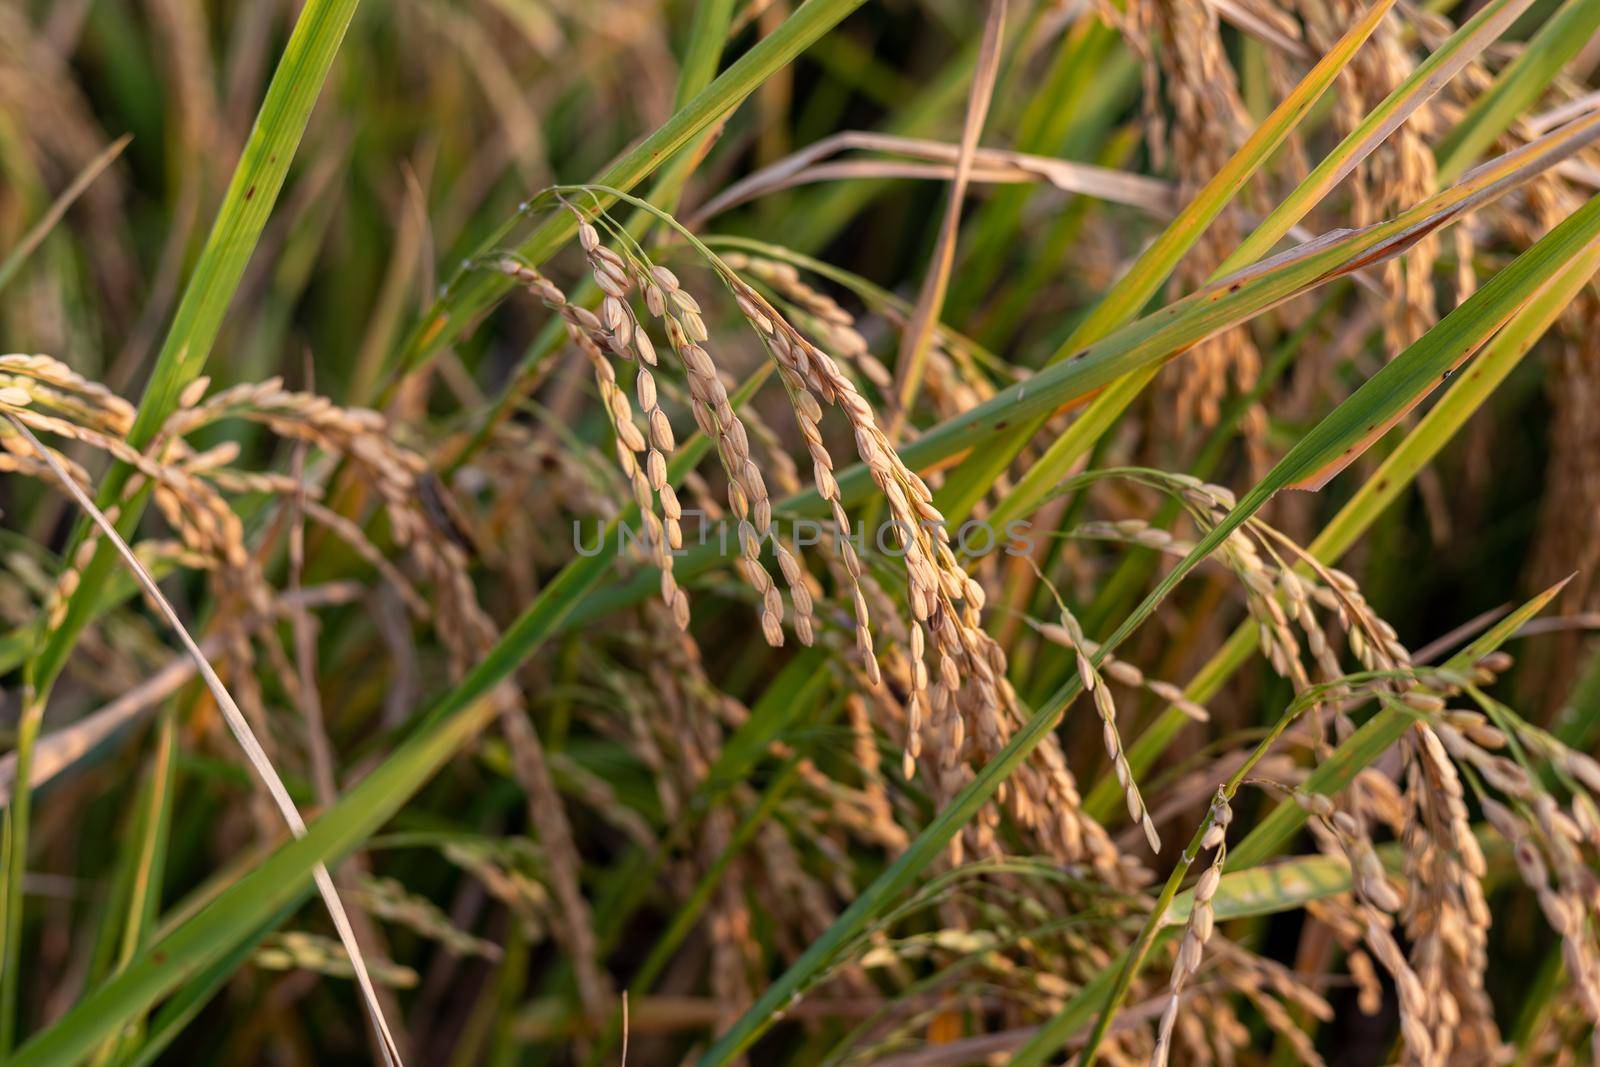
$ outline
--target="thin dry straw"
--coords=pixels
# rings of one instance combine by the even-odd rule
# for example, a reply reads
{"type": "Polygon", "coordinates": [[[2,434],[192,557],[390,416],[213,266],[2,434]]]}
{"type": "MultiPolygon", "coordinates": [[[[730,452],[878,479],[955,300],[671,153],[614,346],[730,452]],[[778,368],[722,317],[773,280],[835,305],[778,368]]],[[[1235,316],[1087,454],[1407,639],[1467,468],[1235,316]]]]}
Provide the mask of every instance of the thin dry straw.
{"type": "Polygon", "coordinates": [[[626,1067],[628,1055],[630,1028],[628,992],[624,990],[621,995],[621,1042],[620,1063],[621,1067],[626,1067]]]}
{"type": "MultiPolygon", "coordinates": [[[[856,177],[951,180],[961,147],[936,140],[860,131],[844,131],[815,142],[770,166],[732,184],[685,219],[685,225],[696,231],[712,218],[742,203],[799,185],[856,177]],[[912,159],[830,159],[837,154],[854,150],[912,159]]],[[[1138,208],[1157,216],[1169,216],[1175,211],[1175,195],[1169,182],[1137,173],[1002,149],[979,147],[973,152],[970,178],[974,182],[997,184],[1045,182],[1060,190],[1138,208]]]]}
{"type": "MultiPolygon", "coordinates": [[[[307,828],[286,788],[248,724],[247,720],[151,575],[147,571],[104,513],[95,505],[30,429],[9,410],[4,415],[27,441],[78,504],[86,512],[116,548],[148,597],[160,610],[186,650],[223,713],[225,721],[270,794],[295,837],[304,837],[307,828]]],[[[327,868],[319,862],[314,871],[315,880],[350,960],[373,1024],[381,1040],[379,1044],[387,1067],[403,1067],[395,1040],[380,1007],[365,961],[327,868]]]]}
{"type": "Polygon", "coordinates": [[[83,169],[68,187],[55,199],[42,217],[23,237],[0,263],[0,291],[6,287],[26,259],[50,233],[73,204],[104,170],[112,164],[132,140],[132,134],[124,134],[107,147],[83,169]]]}
{"type": "Polygon", "coordinates": [[[991,0],[972,84],[956,168],[932,260],[911,319],[903,335],[896,370],[896,405],[886,432],[891,443],[896,440],[908,417],[922,378],[929,342],[940,316],[953,264],[962,208],[973,165],[973,159],[988,111],[999,68],[1006,13],[1006,0],[991,0]]]}
{"type": "Polygon", "coordinates": [[[1237,0],[1209,0],[1210,5],[1220,17],[1264,43],[1272,45],[1290,56],[1303,61],[1310,61],[1318,58],[1304,43],[1289,35],[1270,21],[1237,0]]]}

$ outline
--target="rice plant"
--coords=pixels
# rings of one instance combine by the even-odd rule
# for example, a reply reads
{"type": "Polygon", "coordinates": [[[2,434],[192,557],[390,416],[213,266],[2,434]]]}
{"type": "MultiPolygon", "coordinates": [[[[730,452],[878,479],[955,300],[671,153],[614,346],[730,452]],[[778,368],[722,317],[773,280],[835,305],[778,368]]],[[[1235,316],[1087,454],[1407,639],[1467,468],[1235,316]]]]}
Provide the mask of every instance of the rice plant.
{"type": "Polygon", "coordinates": [[[1600,348],[1600,0],[551,0],[64,3],[0,5],[0,1065],[294,1063],[635,1065],[1582,1064],[1600,1049],[1600,348]]]}

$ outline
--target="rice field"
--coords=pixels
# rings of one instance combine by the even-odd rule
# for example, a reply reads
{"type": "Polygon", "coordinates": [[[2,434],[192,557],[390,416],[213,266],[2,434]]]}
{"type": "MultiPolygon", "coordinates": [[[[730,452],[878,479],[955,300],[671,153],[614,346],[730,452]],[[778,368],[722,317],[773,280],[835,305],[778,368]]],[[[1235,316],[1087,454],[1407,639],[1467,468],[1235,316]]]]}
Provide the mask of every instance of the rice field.
{"type": "Polygon", "coordinates": [[[385,6],[351,0],[16,0],[0,11],[0,1065],[299,1064],[760,1067],[1570,1065],[1595,1063],[1600,1037],[1600,0],[408,0],[385,6]]]}

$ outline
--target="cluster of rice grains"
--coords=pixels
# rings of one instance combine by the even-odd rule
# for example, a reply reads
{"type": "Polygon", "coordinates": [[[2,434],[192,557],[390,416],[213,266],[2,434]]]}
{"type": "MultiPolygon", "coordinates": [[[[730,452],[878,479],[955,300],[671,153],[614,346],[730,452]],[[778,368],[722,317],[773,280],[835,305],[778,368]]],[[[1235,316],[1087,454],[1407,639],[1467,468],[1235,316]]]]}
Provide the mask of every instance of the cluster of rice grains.
{"type": "MultiPolygon", "coordinates": [[[[945,521],[926,482],[901,460],[852,374],[729,264],[700,245],[703,258],[775,364],[812,467],[813,485],[831,513],[824,531],[824,565],[838,580],[840,598],[849,600],[854,659],[878,698],[897,703],[904,722],[904,773],[929,772],[938,797],[952,796],[977,764],[1000,750],[1021,718],[1001,647],[982,629],[983,588],[958,562],[945,521]],[[855,449],[887,508],[882,531],[854,530],[822,424],[825,404],[842,414],[855,449]],[[904,609],[877,589],[862,552],[890,544],[905,572],[904,609]],[[903,646],[885,656],[875,646],[873,625],[903,636],[903,646]],[[885,663],[905,671],[891,680],[899,701],[883,685],[885,663]],[[887,619],[873,601],[904,617],[887,619]]],[[[591,363],[622,467],[639,505],[651,559],[662,575],[662,596],[680,626],[688,625],[688,600],[674,578],[673,551],[682,546],[681,504],[665,470],[673,439],[668,418],[660,412],[659,355],[648,328],[659,328],[681,366],[695,423],[716,445],[739,552],[737,569],[759,598],[762,631],[770,645],[783,644],[784,599],[762,558],[770,550],[790,597],[789,624],[803,645],[816,639],[816,599],[823,591],[776,525],[763,468],[751,455],[767,432],[751,412],[735,410],[724,375],[713,359],[701,306],[671,270],[657,263],[604,212],[581,210],[563,199],[564,208],[577,214],[579,241],[601,299],[598,314],[579,305],[543,273],[509,256],[496,264],[561,316],[571,340],[591,363]],[[636,363],[635,391],[647,428],[642,432],[610,358],[636,363]],[[648,317],[636,314],[634,297],[641,298],[648,317]]],[[[1060,747],[1051,741],[1007,784],[1004,800],[1021,825],[1037,830],[1042,846],[1069,859],[1089,859],[1124,882],[1123,862],[1103,830],[1085,815],[1060,747]]],[[[761,259],[751,273],[779,291],[822,340],[843,345],[848,363],[879,384],[886,378],[842,309],[780,266],[761,259]]],[[[968,843],[981,854],[994,853],[998,811],[989,811],[970,828],[968,843]]],[[[935,377],[963,401],[972,394],[946,354],[935,377]]]]}
{"type": "Polygon", "coordinates": [[[1592,1021],[1600,1018],[1596,931],[1591,921],[1600,893],[1591,865],[1598,837],[1593,792],[1600,779],[1600,765],[1519,718],[1480,690],[1511,664],[1504,652],[1482,658],[1467,676],[1422,667],[1413,671],[1416,688],[1381,698],[1419,720],[1402,739],[1403,768],[1397,781],[1369,770],[1338,799],[1295,790],[1292,798],[1306,813],[1321,850],[1349,860],[1354,894],[1348,905],[1333,901],[1315,912],[1351,955],[1351,974],[1362,988],[1362,1007],[1374,1011],[1381,998],[1363,948],[1394,981],[1408,1063],[1437,1064],[1504,1062],[1507,1053],[1485,985],[1491,915],[1483,890],[1488,866],[1466,804],[1470,793],[1499,837],[1510,844],[1518,872],[1531,887],[1549,924],[1560,936],[1576,1006],[1592,1021]],[[1384,826],[1402,845],[1395,879],[1376,854],[1372,826],[1384,826]],[[1566,808],[1545,788],[1533,759],[1551,768],[1571,797],[1566,808]],[[1471,710],[1447,706],[1463,696],[1481,705],[1471,710]],[[1409,946],[1402,950],[1397,925],[1409,946]]]}
{"type": "MultiPolygon", "coordinates": [[[[1320,758],[1355,731],[1348,712],[1375,699],[1417,720],[1402,736],[1396,777],[1368,769],[1336,798],[1253,778],[1301,806],[1320,850],[1350,863],[1352,894],[1324,900],[1308,908],[1344,948],[1366,1012],[1383,1002],[1372,961],[1389,974],[1397,991],[1407,1063],[1498,1063],[1505,1048],[1484,983],[1490,915],[1482,887],[1488,869],[1466,805],[1470,789],[1493,827],[1513,846],[1519,870],[1562,942],[1564,959],[1575,984],[1574,1009],[1596,1018],[1600,946],[1593,920],[1600,887],[1581,851],[1600,843],[1600,815],[1590,794],[1600,782],[1600,764],[1527,723],[1483,692],[1512,662],[1500,651],[1481,658],[1467,674],[1418,666],[1388,623],[1376,615],[1349,574],[1321,564],[1272,526],[1254,518],[1228,538],[1217,555],[1236,577],[1269,663],[1300,693],[1292,716],[1313,709],[1311,728],[1285,735],[1320,758]],[[1382,826],[1402,845],[1396,881],[1378,856],[1372,826],[1382,826]],[[1565,809],[1542,784],[1539,762],[1553,769],[1572,799],[1565,809]],[[1361,674],[1347,674],[1331,636],[1339,634],[1361,674]],[[1480,705],[1471,711],[1448,705],[1463,696],[1480,705]]],[[[1158,1063],[1183,1029],[1179,1003],[1195,976],[1214,925],[1207,902],[1215,891],[1231,797],[1217,793],[1203,847],[1220,851],[1196,885],[1188,932],[1178,946],[1155,1049],[1158,1063]]],[[[1029,622],[1044,638],[1075,651],[1088,689],[1101,694],[1106,675],[1125,685],[1144,687],[1198,718],[1205,710],[1111,655],[1096,670],[1091,659],[1101,652],[1058,599],[1060,622],[1029,622]]],[[[1234,506],[1227,490],[1180,475],[1130,467],[1082,475],[1081,483],[1129,482],[1175,496],[1202,530],[1234,506]]],[[[1194,546],[1186,539],[1130,517],[1083,522],[1070,532],[1074,538],[1131,544],[1182,557],[1194,546]]],[[[1135,822],[1150,820],[1122,757],[1109,695],[1100,701],[1107,750],[1135,822]]],[[[1288,1030],[1301,1062],[1319,1062],[1300,1029],[1288,1030]]],[[[1305,775],[1291,762],[1274,765],[1274,774],[1305,775]]],[[[1218,760],[1220,776],[1233,769],[1218,760]]]]}
{"type": "MultiPolygon", "coordinates": [[[[1144,132],[1154,162],[1175,171],[1180,202],[1189,200],[1230,158],[1253,127],[1219,28],[1216,7],[1170,0],[1132,0],[1125,5],[1102,3],[1097,7],[1111,24],[1120,28],[1132,51],[1144,61],[1144,132]],[[1164,112],[1164,104],[1171,109],[1170,122],[1164,112]]],[[[1253,387],[1262,360],[1247,330],[1233,329],[1198,344],[1164,377],[1172,382],[1173,401],[1180,420],[1198,419],[1203,426],[1215,425],[1231,383],[1243,392],[1253,387]]],[[[1231,204],[1205,232],[1174,278],[1176,289],[1187,292],[1203,284],[1243,236],[1243,207],[1231,204]]],[[[1247,428],[1258,434],[1263,425],[1259,422],[1247,428]]]]}
{"type": "MultiPolygon", "coordinates": [[[[763,788],[740,777],[709,779],[731,736],[750,719],[751,710],[718,688],[708,673],[694,638],[679,629],[664,604],[651,600],[641,604],[614,655],[594,664],[595,700],[579,701],[578,712],[587,726],[632,755],[647,772],[651,790],[665,818],[662,834],[595,780],[582,784],[582,804],[647,851],[669,857],[656,903],[693,901],[709,873],[726,870],[704,902],[708,981],[720,1025],[729,1025],[760,991],[764,952],[792,962],[827,929],[852,898],[854,857],[864,848],[897,853],[907,842],[888,790],[876,767],[876,738],[861,700],[852,700],[849,714],[856,750],[863,755],[857,783],[825,771],[784,743],[774,743],[774,756],[793,761],[793,785],[781,820],[767,820],[734,850],[740,832],[763,807],[763,788]],[[691,843],[677,831],[692,824],[703,827],[691,843]]],[[[855,992],[869,992],[859,971],[849,967],[839,976],[855,992]]],[[[568,778],[583,773],[570,759],[560,767],[568,778]]]]}
{"type": "MultiPolygon", "coordinates": [[[[1150,1059],[1152,1067],[1166,1067],[1183,989],[1199,969],[1204,949],[1214,930],[1213,898],[1220,883],[1223,864],[1226,858],[1226,833],[1232,818],[1232,808],[1224,791],[1219,789],[1207,814],[1208,825],[1200,844],[1201,851],[1212,851],[1212,859],[1200,876],[1193,889],[1190,915],[1173,964],[1169,995],[1159,1022],[1155,1048],[1150,1059]]],[[[1185,857],[1191,864],[1195,857],[1185,857]]]]}
{"type": "MultiPolygon", "coordinates": [[[[1390,671],[1410,665],[1410,657],[1391,625],[1372,610],[1351,575],[1322,563],[1283,532],[1255,517],[1228,536],[1216,554],[1238,581],[1265,656],[1276,672],[1293,683],[1297,692],[1309,689],[1315,679],[1331,683],[1344,675],[1335,644],[1328,639],[1330,626],[1343,637],[1356,661],[1369,671],[1390,671]]],[[[1109,468],[1083,476],[1085,482],[1116,480],[1144,486],[1174,497],[1201,530],[1216,524],[1236,505],[1230,490],[1189,476],[1144,468],[1109,468]]],[[[1151,525],[1142,518],[1086,521],[1071,531],[1074,538],[1118,542],[1152,549],[1181,558],[1194,548],[1192,540],[1151,525]]],[[[1204,718],[1203,710],[1164,683],[1141,683],[1193,718],[1204,718]]],[[[1078,635],[1054,635],[1047,632],[1090,657],[1100,649],[1078,635]]],[[[1354,728],[1348,721],[1335,718],[1338,741],[1354,728]]],[[[1318,702],[1318,728],[1325,726],[1322,711],[1336,706],[1337,701],[1318,702]]],[[[1326,739],[1319,735],[1318,748],[1325,751],[1326,739]]]]}
{"type": "MultiPolygon", "coordinates": [[[[810,284],[792,262],[741,251],[722,252],[721,260],[727,267],[761,284],[773,295],[788,318],[816,339],[824,350],[857,370],[880,394],[892,385],[893,372],[873,354],[856,318],[834,298],[810,284]]],[[[978,369],[972,353],[942,329],[932,331],[920,398],[939,419],[961,414],[993,396],[996,388],[990,378],[978,369]]],[[[901,308],[869,291],[856,294],[874,303],[874,310],[892,326],[902,330],[909,320],[901,308]]],[[[1006,368],[1014,374],[1023,373],[1013,368],[1006,368]]]]}
{"type": "MultiPolygon", "coordinates": [[[[154,502],[186,552],[180,562],[205,570],[220,608],[214,616],[233,693],[276,759],[283,756],[272,739],[285,733],[280,720],[270,717],[256,668],[256,654],[264,654],[292,704],[299,704],[298,673],[268,625],[288,613],[261,567],[269,546],[251,543],[229,497],[264,493],[342,542],[379,575],[415,619],[430,622],[448,656],[450,675],[458,677],[483,656],[499,632],[477,599],[459,510],[438,514],[429,503],[443,492],[423,455],[397,442],[395,427],[375,411],[339,407],[322,396],[285,389],[279,378],[235,386],[207,396],[208,380],[193,381],[150,448],[140,453],[123,439],[132,423],[132,406],[48,356],[0,355],[0,407],[34,429],[102,451],[134,469],[123,499],[149,486],[154,502]],[[231,441],[200,452],[188,445],[188,438],[226,419],[262,425],[280,439],[314,447],[318,465],[301,477],[238,469],[241,448],[231,441]],[[334,483],[340,510],[328,505],[322,479],[342,466],[341,480],[334,483]],[[397,550],[411,576],[390,559],[397,550]],[[420,593],[413,580],[425,583],[430,595],[420,593]]],[[[572,955],[586,1009],[601,1015],[611,997],[596,954],[588,910],[576,877],[582,865],[542,751],[513,686],[502,686],[495,694],[518,778],[551,861],[543,866],[554,900],[549,927],[572,955]]],[[[60,575],[43,609],[52,625],[57,624],[97,543],[91,536],[60,575]]],[[[50,479],[19,436],[0,428],[0,468],[50,479]]],[[[262,527],[269,537],[283,533],[282,519],[262,527]]],[[[89,480],[77,464],[68,464],[75,477],[89,480]]],[[[274,825],[264,810],[257,813],[262,825],[274,825]]]]}
{"type": "MultiPolygon", "coordinates": [[[[126,443],[134,412],[127,401],[47,355],[0,355],[0,409],[31,429],[125,463],[134,472],[123,488],[123,501],[146,490],[177,541],[140,540],[134,548],[147,562],[160,557],[204,573],[218,607],[212,615],[231,689],[273,758],[306,758],[297,744],[282,752],[283,737],[297,735],[269,712],[256,664],[263,655],[291,705],[299,705],[299,676],[272,625],[295,610],[267,577],[264,566],[293,515],[342,542],[375,571],[415,619],[433,623],[457,675],[475,662],[494,632],[476,599],[465,548],[427,507],[429,466],[421,454],[397,442],[394,426],[374,411],[341,407],[318,395],[286,389],[278,378],[208,393],[208,380],[191,382],[148,449],[138,450],[126,443]],[[314,466],[298,477],[237,467],[243,449],[235,439],[198,451],[189,439],[228,420],[255,423],[281,441],[315,450],[314,466]],[[244,494],[260,494],[281,507],[250,531],[241,519],[233,501],[244,494]],[[322,483],[336,469],[344,472],[331,490],[322,483]],[[325,501],[331,492],[339,495],[338,510],[325,501]],[[391,560],[398,552],[405,569],[391,560]]],[[[47,625],[57,627],[97,545],[98,533],[90,533],[49,590],[42,609],[47,625]]],[[[30,475],[53,487],[54,480],[23,437],[0,423],[0,470],[30,475]]],[[[65,455],[58,457],[70,474],[92,493],[90,474],[65,455]]],[[[257,813],[265,826],[277,827],[264,808],[257,813]]],[[[121,625],[113,616],[95,628],[121,625]]],[[[120,506],[106,510],[114,521],[120,506]]]]}
{"type": "MultiPolygon", "coordinates": [[[[208,379],[193,381],[150,449],[140,453],[123,439],[132,423],[132,405],[45,355],[0,355],[0,403],[34,430],[86,445],[128,464],[136,473],[123,494],[128,497],[149,485],[153,500],[194,561],[202,562],[257,619],[274,618],[273,591],[260,572],[256,551],[246,544],[244,526],[228,500],[234,494],[265,493],[286,501],[300,499],[306,518],[340,538],[391,581],[407,605],[420,616],[439,614],[443,633],[458,630],[447,622],[474,613],[464,550],[424,509],[421,485],[429,466],[420,454],[397,443],[385,418],[372,411],[342,408],[317,395],[285,389],[279,379],[241,385],[207,396],[208,379]],[[313,480],[239,469],[240,445],[231,441],[199,452],[185,438],[224,420],[243,420],[263,425],[280,438],[310,444],[330,460],[347,461],[360,476],[353,480],[373,492],[387,522],[389,537],[438,596],[422,598],[360,525],[323,505],[324,489],[313,480]]],[[[38,462],[17,434],[2,436],[5,468],[40,476],[38,462]]],[[[76,568],[65,570],[57,600],[62,601],[74,588],[76,568]]],[[[87,484],[87,474],[68,460],[67,468],[87,484]]]]}
{"type": "Polygon", "coordinates": [[[1600,888],[1591,868],[1600,837],[1594,798],[1600,766],[1486,696],[1481,690],[1511,664],[1504,652],[1482,658],[1467,675],[1415,668],[1416,687],[1399,694],[1399,706],[1419,720],[1402,738],[1403,767],[1398,782],[1371,771],[1361,774],[1341,799],[1294,791],[1323,852],[1346,857],[1352,870],[1353,899],[1348,907],[1333,900],[1316,912],[1348,951],[1365,1010],[1374,1011],[1382,999],[1366,953],[1394,980],[1408,1062],[1427,1065],[1504,1062],[1510,1051],[1501,1034],[1485,984],[1491,914],[1483,887],[1489,868],[1466,806],[1470,793],[1499,838],[1510,845],[1517,870],[1535,894],[1545,918],[1561,939],[1572,1007],[1592,1022],[1600,1019],[1600,947],[1593,921],[1600,888]],[[1396,880],[1376,855],[1371,826],[1385,826],[1402,845],[1396,880]],[[1566,807],[1544,786],[1539,765],[1548,767],[1571,797],[1566,807]],[[1466,696],[1480,706],[1473,709],[1450,707],[1447,703],[1466,696]],[[1403,950],[1394,930],[1398,923],[1409,947],[1403,950]]]}
{"type": "MultiPolygon", "coordinates": [[[[1436,103],[1425,104],[1359,164],[1346,184],[1351,200],[1348,218],[1351,226],[1364,226],[1402,211],[1436,191],[1435,155],[1430,145],[1444,126],[1436,103]]],[[[1345,76],[1337,80],[1334,120],[1342,136],[1353,130],[1370,111],[1411,75],[1421,54],[1406,41],[1404,23],[1392,18],[1381,21],[1369,41],[1353,55],[1345,76]]],[[[1429,328],[1437,316],[1433,271],[1439,256],[1439,237],[1429,235],[1405,254],[1378,267],[1386,297],[1382,320],[1386,347],[1392,357],[1429,328]]],[[[1298,0],[1292,5],[1304,20],[1307,43],[1319,56],[1332,46],[1369,7],[1360,0],[1298,0]]],[[[1436,48],[1444,38],[1430,39],[1428,48],[1436,48]]],[[[1487,87],[1480,82],[1475,94],[1487,87]]]]}

